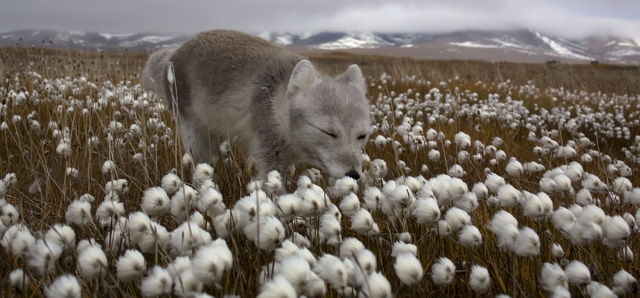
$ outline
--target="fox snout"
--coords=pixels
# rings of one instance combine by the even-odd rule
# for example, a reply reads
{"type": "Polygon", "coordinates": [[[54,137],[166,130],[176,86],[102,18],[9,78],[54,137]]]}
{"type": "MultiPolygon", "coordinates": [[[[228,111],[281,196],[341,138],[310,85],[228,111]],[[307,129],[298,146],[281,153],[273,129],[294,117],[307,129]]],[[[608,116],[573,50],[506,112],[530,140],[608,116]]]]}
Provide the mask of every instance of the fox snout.
{"type": "Polygon", "coordinates": [[[353,178],[354,180],[358,180],[360,177],[360,176],[357,171],[353,170],[350,171],[346,173],[345,172],[345,176],[347,176],[353,178]]]}

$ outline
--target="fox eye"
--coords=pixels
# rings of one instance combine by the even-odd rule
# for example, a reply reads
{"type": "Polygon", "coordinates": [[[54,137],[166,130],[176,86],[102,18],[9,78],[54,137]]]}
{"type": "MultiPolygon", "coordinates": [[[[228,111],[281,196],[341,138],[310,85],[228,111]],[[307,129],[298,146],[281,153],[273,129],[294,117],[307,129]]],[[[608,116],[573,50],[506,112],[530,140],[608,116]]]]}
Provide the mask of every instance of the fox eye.
{"type": "Polygon", "coordinates": [[[365,134],[358,136],[358,140],[364,140],[366,138],[366,134],[365,134]]]}
{"type": "Polygon", "coordinates": [[[337,135],[335,134],[322,129],[320,129],[322,132],[330,136],[335,139],[336,137],[337,139],[337,135]]]}

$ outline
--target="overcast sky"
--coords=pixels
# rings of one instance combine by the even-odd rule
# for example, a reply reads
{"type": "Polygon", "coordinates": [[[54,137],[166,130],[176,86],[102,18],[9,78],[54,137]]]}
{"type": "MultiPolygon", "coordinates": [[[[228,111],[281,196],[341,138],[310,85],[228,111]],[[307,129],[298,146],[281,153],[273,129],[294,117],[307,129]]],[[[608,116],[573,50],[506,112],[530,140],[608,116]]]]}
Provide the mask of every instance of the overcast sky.
{"type": "Polygon", "coordinates": [[[640,38],[640,0],[324,0],[320,1],[298,0],[194,0],[188,1],[168,0],[0,0],[3,8],[0,12],[0,32],[21,29],[44,29],[90,31],[114,33],[149,32],[166,33],[192,33],[212,29],[235,29],[249,32],[278,31],[290,31],[294,32],[327,30],[342,31],[413,32],[442,32],[469,29],[502,29],[527,28],[571,38],[607,34],[640,38]]]}

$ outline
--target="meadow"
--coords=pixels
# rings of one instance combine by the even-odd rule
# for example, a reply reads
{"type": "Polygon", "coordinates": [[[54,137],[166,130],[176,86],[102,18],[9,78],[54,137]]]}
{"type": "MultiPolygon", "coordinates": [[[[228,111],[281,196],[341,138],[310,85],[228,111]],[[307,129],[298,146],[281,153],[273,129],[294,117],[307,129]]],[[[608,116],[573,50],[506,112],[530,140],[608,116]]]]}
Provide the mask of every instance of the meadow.
{"type": "Polygon", "coordinates": [[[633,66],[495,63],[478,61],[432,61],[343,54],[308,55],[326,73],[342,72],[350,63],[360,64],[368,80],[372,120],[371,135],[363,153],[365,175],[358,182],[349,178],[334,180],[315,169],[300,164],[288,180],[273,172],[266,181],[253,181],[243,153],[230,140],[224,144],[225,155],[217,165],[195,164],[182,149],[173,118],[164,101],[149,94],[138,85],[147,55],[125,51],[114,53],[63,50],[50,48],[0,48],[0,296],[33,297],[151,296],[330,297],[495,297],[637,297],[640,207],[640,70],[633,66]]]}

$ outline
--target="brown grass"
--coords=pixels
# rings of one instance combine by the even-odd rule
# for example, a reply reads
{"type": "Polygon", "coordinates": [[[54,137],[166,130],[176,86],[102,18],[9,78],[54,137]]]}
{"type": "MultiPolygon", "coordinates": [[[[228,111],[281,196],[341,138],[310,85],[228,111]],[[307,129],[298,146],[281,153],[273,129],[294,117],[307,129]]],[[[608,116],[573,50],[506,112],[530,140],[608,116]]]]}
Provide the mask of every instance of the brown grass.
{"type": "MultiPolygon", "coordinates": [[[[0,120],[9,123],[9,130],[0,132],[0,174],[15,173],[19,182],[7,192],[7,201],[20,209],[22,222],[33,231],[46,231],[53,223],[63,222],[67,206],[85,192],[94,195],[93,212],[103,198],[105,183],[117,178],[127,179],[131,190],[122,198],[128,212],[140,211],[140,199],[144,189],[159,185],[162,177],[174,168],[186,183],[191,180],[191,169],[181,166],[182,151],[172,116],[167,110],[133,109],[118,102],[125,94],[142,95],[137,85],[147,55],[127,52],[115,53],[83,52],[49,49],[6,48],[0,50],[4,68],[0,66],[0,97],[5,104],[8,90],[26,91],[39,96],[39,105],[30,100],[25,106],[10,106],[0,120]],[[100,89],[107,81],[124,91],[113,98],[103,110],[82,116],[82,106],[69,110],[71,100],[95,102],[105,95],[100,89]],[[111,121],[120,121],[126,129],[132,124],[141,123],[143,135],[129,142],[108,142],[106,129],[111,121]],[[51,120],[71,129],[72,154],[65,158],[56,153],[57,141],[47,127],[51,120]],[[81,77],[97,86],[48,93],[44,80],[67,79],[71,82],[81,77]],[[158,131],[145,126],[149,118],[157,118],[171,130],[158,131]],[[99,170],[105,160],[113,160],[117,167],[115,173],[104,175],[99,170]],[[40,133],[31,129],[26,116],[33,111],[42,127],[40,133]],[[67,167],[77,168],[82,173],[77,180],[64,174],[67,167]],[[86,138],[97,136],[101,143],[94,147],[87,145],[86,138]],[[142,163],[133,162],[132,155],[141,152],[145,157],[142,163]],[[140,141],[157,146],[155,150],[137,147],[140,141]],[[11,125],[13,115],[21,115],[23,120],[11,125]],[[41,74],[41,80],[28,71],[41,74]]],[[[472,214],[473,222],[482,232],[485,241],[479,249],[461,246],[455,236],[442,239],[412,220],[393,225],[380,211],[372,213],[382,232],[377,237],[367,238],[349,230],[350,222],[343,216],[343,237],[357,237],[377,256],[378,269],[390,280],[395,296],[428,296],[451,297],[474,295],[466,284],[471,265],[478,264],[488,268],[493,280],[489,295],[504,293],[517,297],[544,295],[539,280],[543,262],[553,262],[550,249],[552,243],[559,243],[565,248],[567,260],[579,259],[593,269],[593,279],[611,285],[611,275],[623,268],[636,277],[640,276],[639,263],[622,261],[616,257],[617,250],[596,242],[584,247],[572,246],[549,222],[540,223],[524,217],[519,207],[506,208],[523,224],[539,231],[542,248],[539,257],[523,258],[497,250],[495,236],[484,227],[497,210],[481,202],[480,208],[472,214]],[[397,234],[404,231],[412,233],[426,275],[420,283],[412,287],[402,286],[394,272],[390,249],[397,234]],[[442,256],[450,258],[457,266],[456,280],[450,287],[435,286],[429,276],[431,265],[442,256]]],[[[410,89],[423,95],[443,81],[447,84],[439,90],[463,97],[474,91],[482,101],[490,94],[498,94],[502,102],[510,95],[514,100],[523,100],[531,110],[535,106],[550,108],[574,105],[564,101],[553,102],[544,91],[562,87],[572,92],[640,95],[640,72],[638,68],[606,65],[552,65],[484,62],[478,61],[431,61],[335,53],[326,55],[309,55],[325,72],[336,73],[353,63],[359,64],[369,79],[369,97],[373,99],[405,93],[410,89]],[[540,90],[536,95],[518,94],[519,87],[531,83],[540,90]],[[390,79],[380,80],[382,73],[387,73],[390,79]]],[[[535,144],[527,140],[527,131],[522,127],[513,131],[500,121],[484,122],[473,118],[455,118],[452,123],[425,124],[425,132],[429,127],[443,132],[449,141],[459,130],[468,133],[472,139],[488,145],[496,135],[504,140],[503,151],[521,161],[538,161],[549,169],[569,162],[534,154],[531,149],[535,144]]],[[[213,295],[235,294],[245,297],[255,296],[259,288],[256,281],[261,268],[272,260],[272,254],[260,251],[239,232],[227,241],[234,254],[234,268],[224,276],[219,288],[209,285],[204,288],[213,295]]],[[[441,160],[435,163],[427,158],[428,149],[400,154],[390,146],[381,149],[369,144],[364,151],[373,159],[384,159],[389,167],[388,180],[405,175],[423,175],[427,179],[446,172],[453,163],[458,150],[454,145],[445,148],[440,142],[441,160]],[[411,171],[407,174],[396,164],[402,159],[411,171]],[[419,172],[424,163],[430,169],[424,173],[419,172]]],[[[219,184],[228,208],[246,193],[245,187],[249,180],[242,151],[234,150],[227,160],[216,165],[215,182],[219,184]]],[[[115,282],[115,265],[118,255],[108,252],[111,276],[100,282],[81,282],[85,296],[139,296],[138,283],[124,284],[115,282]]],[[[16,292],[5,282],[1,283],[0,295],[42,296],[42,289],[61,274],[76,271],[73,255],[67,260],[58,262],[55,272],[45,277],[32,276],[32,285],[25,292],[16,292]]],[[[629,141],[596,136],[586,129],[585,134],[598,143],[602,152],[631,164],[619,150],[623,146],[631,146],[629,141]]],[[[14,268],[27,268],[24,261],[0,249],[0,278],[5,281],[14,268]]],[[[484,168],[491,167],[486,159],[482,164],[465,163],[463,167],[467,173],[463,180],[470,186],[485,179],[484,168]]],[[[521,189],[537,192],[541,174],[530,174],[516,178],[508,177],[507,181],[521,189]]],[[[101,242],[107,233],[96,225],[89,228],[75,228],[77,239],[94,238],[101,242]]],[[[585,165],[585,169],[609,182],[614,177],[606,173],[604,161],[597,159],[594,163],[585,165]]],[[[627,205],[605,207],[607,214],[635,213],[635,208],[627,205]]],[[[338,253],[335,247],[324,244],[312,247],[314,254],[338,253]]],[[[554,207],[567,206],[573,202],[573,197],[554,195],[554,207]]],[[[633,234],[626,243],[637,255],[640,248],[637,234],[633,234]]],[[[176,225],[168,214],[158,220],[171,231],[176,225]]],[[[155,264],[157,255],[146,255],[149,268],[155,264]]],[[[165,265],[171,260],[161,254],[157,264],[165,265]]],[[[491,169],[504,176],[504,163],[491,169]]],[[[635,187],[640,185],[640,176],[629,177],[635,187]]],[[[571,294],[581,295],[583,290],[572,285],[571,294]]],[[[564,142],[574,139],[575,135],[562,133],[564,142]]],[[[390,122],[392,128],[401,123],[398,119],[390,122]]],[[[633,126],[632,135],[638,135],[638,127],[633,126]]],[[[336,291],[330,290],[327,295],[337,297],[336,291]]],[[[604,194],[595,196],[605,201],[604,194]]],[[[633,164],[634,174],[639,169],[633,164]]]]}

